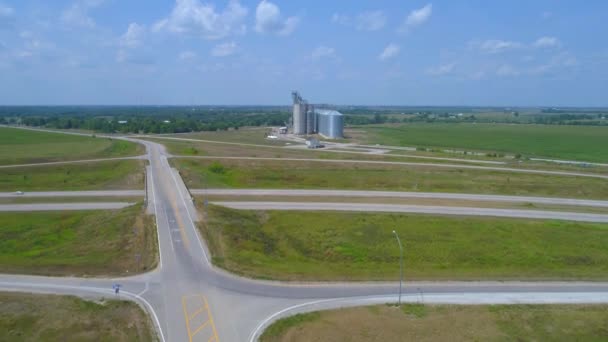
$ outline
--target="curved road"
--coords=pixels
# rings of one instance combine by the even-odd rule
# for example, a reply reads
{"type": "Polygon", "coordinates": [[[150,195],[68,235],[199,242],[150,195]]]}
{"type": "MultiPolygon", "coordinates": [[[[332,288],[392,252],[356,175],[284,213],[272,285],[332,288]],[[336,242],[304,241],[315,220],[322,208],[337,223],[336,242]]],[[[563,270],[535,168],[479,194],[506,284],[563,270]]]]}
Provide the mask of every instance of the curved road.
{"type": "MultiPolygon", "coordinates": [[[[155,213],[159,239],[160,257],[159,269],[149,273],[122,279],[66,278],[0,275],[0,289],[24,291],[76,294],[81,296],[106,297],[111,296],[111,286],[117,283],[122,285],[120,296],[139,302],[151,314],[160,332],[160,341],[253,341],[268,323],[284,315],[296,312],[349,305],[394,301],[399,283],[325,284],[295,284],[250,280],[226,273],[211,266],[207,249],[199,235],[194,222],[199,219],[179,174],[169,166],[164,148],[160,145],[146,141],[150,161],[149,174],[149,205],[155,213]]],[[[563,302],[608,302],[608,283],[580,282],[438,282],[406,283],[406,300],[463,303],[563,302]]]]}

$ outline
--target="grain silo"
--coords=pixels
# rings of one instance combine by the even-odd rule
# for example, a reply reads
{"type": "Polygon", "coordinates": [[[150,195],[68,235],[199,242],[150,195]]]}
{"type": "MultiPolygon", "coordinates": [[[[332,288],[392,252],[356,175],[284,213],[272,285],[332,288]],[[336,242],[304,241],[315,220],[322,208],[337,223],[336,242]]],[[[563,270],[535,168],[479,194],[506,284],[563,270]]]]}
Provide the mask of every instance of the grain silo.
{"type": "Polygon", "coordinates": [[[317,127],[318,133],[327,138],[334,139],[343,138],[343,133],[344,121],[343,116],[340,112],[333,110],[315,109],[315,113],[317,118],[317,127]]]}
{"type": "Polygon", "coordinates": [[[293,104],[293,133],[297,135],[301,135],[306,134],[306,128],[307,130],[306,121],[306,104],[305,102],[297,91],[292,92],[293,104]]]}

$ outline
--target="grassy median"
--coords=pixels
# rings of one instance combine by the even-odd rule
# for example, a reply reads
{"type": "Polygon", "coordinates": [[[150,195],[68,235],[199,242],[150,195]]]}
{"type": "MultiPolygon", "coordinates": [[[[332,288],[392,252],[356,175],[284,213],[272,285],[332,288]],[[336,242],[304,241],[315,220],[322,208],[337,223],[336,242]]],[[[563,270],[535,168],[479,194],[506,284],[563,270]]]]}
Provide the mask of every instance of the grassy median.
{"type": "Polygon", "coordinates": [[[214,264],[233,272],[255,278],[289,280],[396,280],[399,273],[399,248],[391,231],[396,230],[404,243],[405,280],[473,280],[486,279],[503,280],[608,279],[608,225],[557,221],[468,217],[433,216],[409,214],[357,213],[334,212],[242,211],[212,205],[205,209],[207,224],[201,224],[201,229],[212,253],[214,264]]]}
{"type": "Polygon", "coordinates": [[[144,150],[143,146],[131,142],[106,138],[96,138],[92,136],[84,136],[10,128],[0,127],[0,165],[15,164],[37,163],[87,159],[121,157],[143,154],[144,150]]]}
{"type": "Polygon", "coordinates": [[[81,276],[126,275],[150,270],[156,266],[158,259],[158,245],[153,216],[146,214],[140,204],[120,210],[56,212],[0,213],[0,273],[33,274],[63,276],[76,275],[81,276]]]}
{"type": "Polygon", "coordinates": [[[150,320],[143,310],[134,303],[125,301],[109,300],[98,302],[89,301],[70,296],[41,295],[13,293],[0,293],[0,340],[8,342],[34,341],[38,342],[55,341],[158,341],[157,336],[150,320]]]}
{"type": "Polygon", "coordinates": [[[189,188],[230,188],[325,189],[380,190],[401,191],[442,192],[543,196],[594,199],[608,199],[608,182],[604,179],[594,178],[521,173],[502,171],[480,170],[426,166],[412,166],[376,164],[360,164],[333,162],[295,161],[229,160],[204,160],[176,158],[171,161],[178,168],[189,188]]]}
{"type": "Polygon", "coordinates": [[[21,167],[0,169],[0,191],[45,191],[100,190],[144,189],[144,172],[145,162],[141,160],[118,160],[87,163],[82,163],[21,167]]]}
{"type": "Polygon", "coordinates": [[[384,305],[380,306],[361,307],[302,314],[280,320],[271,325],[259,340],[263,342],[334,341],[384,341],[389,342],[396,341],[604,341],[608,339],[608,305],[503,305],[481,306],[435,305],[407,304],[400,307],[384,305]]]}

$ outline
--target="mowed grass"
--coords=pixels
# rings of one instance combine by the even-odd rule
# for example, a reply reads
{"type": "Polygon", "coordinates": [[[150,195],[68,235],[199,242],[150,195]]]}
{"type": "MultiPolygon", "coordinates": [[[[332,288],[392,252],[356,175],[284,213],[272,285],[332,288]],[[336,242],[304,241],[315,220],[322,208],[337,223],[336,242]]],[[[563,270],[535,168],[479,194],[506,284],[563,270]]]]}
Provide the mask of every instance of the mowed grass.
{"type": "Polygon", "coordinates": [[[117,160],[115,161],[104,161],[98,162],[20,167],[0,168],[0,191],[10,192],[15,191],[42,191],[97,190],[144,189],[144,168],[145,162],[140,160],[117,160]]]}
{"type": "Polygon", "coordinates": [[[36,163],[105,158],[132,156],[143,154],[144,150],[140,144],[114,139],[102,138],[95,138],[91,136],[82,136],[27,130],[12,128],[0,127],[0,165],[36,163]]]}
{"type": "Polygon", "coordinates": [[[29,341],[33,342],[60,341],[105,341],[109,342],[122,341],[154,341],[158,340],[151,321],[142,309],[136,304],[131,302],[114,300],[105,300],[101,302],[93,302],[69,296],[11,293],[0,293],[0,340],[8,342],[20,342],[29,341]]]}
{"type": "Polygon", "coordinates": [[[266,134],[271,133],[272,129],[265,127],[245,127],[237,130],[221,131],[213,131],[164,135],[169,137],[193,139],[235,143],[267,145],[272,146],[286,146],[286,141],[266,138],[266,134]]]}
{"type": "Polygon", "coordinates": [[[204,209],[207,219],[201,225],[201,231],[207,241],[216,265],[236,273],[255,278],[290,280],[397,280],[399,275],[399,249],[392,231],[397,231],[404,245],[405,279],[409,280],[548,279],[581,279],[608,280],[608,225],[555,221],[469,217],[428,216],[424,215],[331,212],[241,211],[212,205],[204,209]]]}
{"type": "Polygon", "coordinates": [[[542,157],[571,160],[590,161],[604,163],[608,162],[608,151],[603,147],[608,145],[608,127],[592,126],[567,126],[545,125],[474,124],[470,123],[448,124],[430,124],[416,123],[414,124],[375,126],[365,126],[357,127],[358,130],[363,130],[367,133],[364,139],[366,143],[397,146],[453,148],[469,150],[502,152],[516,154],[531,157],[542,157]]]}
{"type": "Polygon", "coordinates": [[[608,341],[608,305],[496,305],[474,306],[405,304],[399,307],[386,305],[350,308],[302,314],[282,319],[271,325],[260,338],[261,342],[348,341],[354,342],[373,341],[397,342],[402,341],[585,341],[608,341]]]}
{"type": "Polygon", "coordinates": [[[468,193],[518,195],[539,195],[543,196],[604,199],[608,198],[608,182],[603,179],[594,178],[518,173],[506,171],[496,171],[426,166],[415,166],[343,163],[336,162],[244,160],[210,160],[174,158],[172,162],[179,170],[189,188],[265,188],[288,189],[344,189],[468,193]]]}
{"type": "Polygon", "coordinates": [[[58,212],[0,213],[0,273],[36,274],[61,276],[76,275],[81,276],[126,275],[150,270],[156,266],[158,258],[156,231],[152,216],[146,215],[140,204],[120,210],[58,212]]]}

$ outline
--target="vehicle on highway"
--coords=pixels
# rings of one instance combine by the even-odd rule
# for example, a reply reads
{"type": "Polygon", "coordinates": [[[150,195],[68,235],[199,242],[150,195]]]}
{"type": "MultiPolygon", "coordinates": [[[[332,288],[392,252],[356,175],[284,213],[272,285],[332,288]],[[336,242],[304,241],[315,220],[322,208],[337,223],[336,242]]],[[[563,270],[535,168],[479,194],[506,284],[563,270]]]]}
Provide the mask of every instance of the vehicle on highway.
{"type": "Polygon", "coordinates": [[[15,194],[18,195],[24,195],[24,192],[22,191],[16,191],[15,194]]]}

